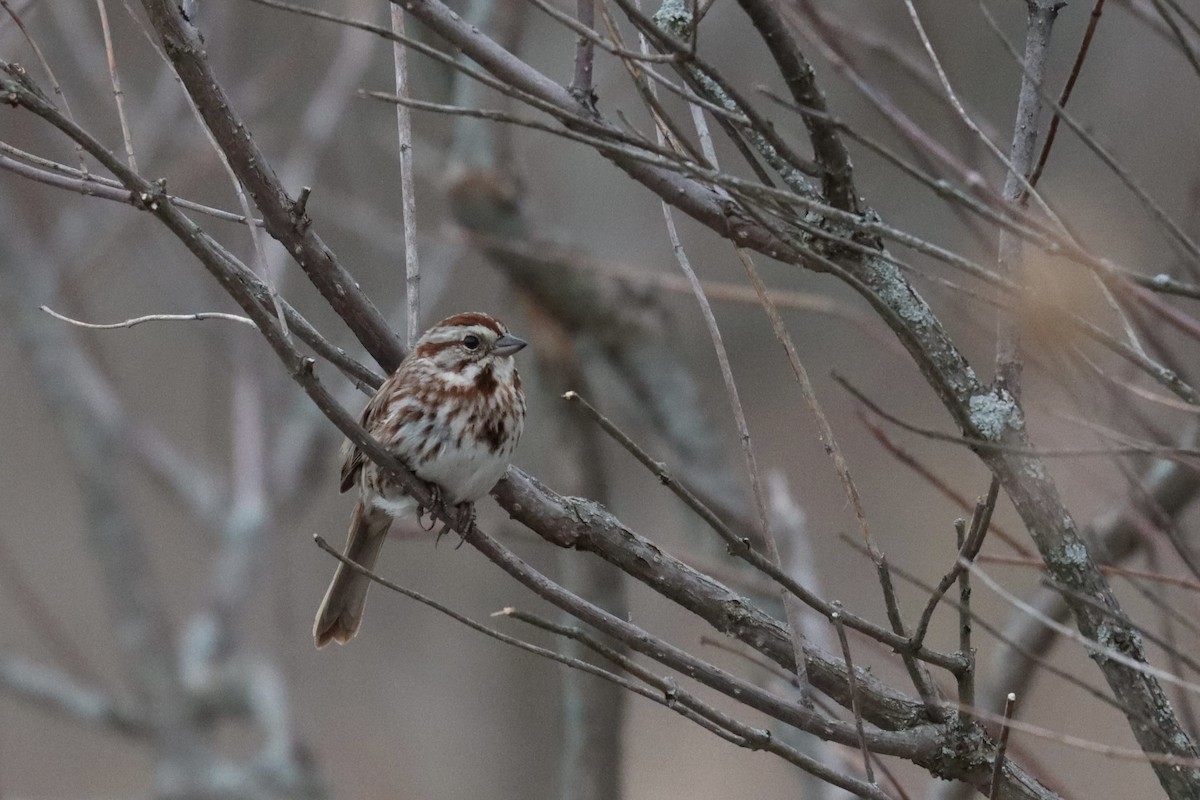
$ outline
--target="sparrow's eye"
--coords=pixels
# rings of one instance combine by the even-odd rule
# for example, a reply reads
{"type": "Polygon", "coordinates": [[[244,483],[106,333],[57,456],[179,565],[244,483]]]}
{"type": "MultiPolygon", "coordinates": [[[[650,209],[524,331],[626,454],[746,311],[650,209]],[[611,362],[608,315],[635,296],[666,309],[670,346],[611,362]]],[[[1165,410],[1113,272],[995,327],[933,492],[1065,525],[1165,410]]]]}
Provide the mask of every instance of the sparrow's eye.
{"type": "Polygon", "coordinates": [[[464,337],[462,344],[469,350],[474,351],[480,346],[480,338],[474,335],[468,335],[464,337]]]}

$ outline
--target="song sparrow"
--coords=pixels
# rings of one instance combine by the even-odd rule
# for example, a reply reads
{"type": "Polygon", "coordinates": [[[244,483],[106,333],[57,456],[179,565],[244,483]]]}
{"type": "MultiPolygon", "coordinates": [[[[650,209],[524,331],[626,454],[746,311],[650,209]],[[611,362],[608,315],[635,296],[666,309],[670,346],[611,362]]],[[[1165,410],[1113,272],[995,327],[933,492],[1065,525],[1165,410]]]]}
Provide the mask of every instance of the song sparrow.
{"type": "MultiPolygon", "coordinates": [[[[471,311],[448,317],[429,329],[372,398],[361,415],[361,424],[420,478],[437,486],[442,503],[462,508],[485,495],[505,472],[523,429],[525,402],[513,357],[527,343],[508,333],[503,323],[486,314],[471,311]]],[[[357,486],[360,494],[352,516],[344,555],[370,569],[376,560],[392,520],[419,515],[417,502],[348,440],[342,447],[341,491],[357,486]]],[[[340,564],[318,611],[313,631],[317,648],[334,641],[344,644],[357,634],[370,579],[340,564]]]]}

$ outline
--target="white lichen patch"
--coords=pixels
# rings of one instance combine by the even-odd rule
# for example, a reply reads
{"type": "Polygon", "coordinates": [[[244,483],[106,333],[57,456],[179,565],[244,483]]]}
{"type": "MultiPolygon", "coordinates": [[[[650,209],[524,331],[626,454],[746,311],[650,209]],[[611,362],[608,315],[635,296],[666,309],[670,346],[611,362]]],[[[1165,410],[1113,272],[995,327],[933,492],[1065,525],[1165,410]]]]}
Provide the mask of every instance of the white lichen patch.
{"type": "Polygon", "coordinates": [[[879,281],[878,296],[904,320],[913,325],[927,323],[930,315],[928,307],[915,294],[904,279],[898,267],[891,263],[880,260],[874,265],[879,281]]]}
{"type": "Polygon", "coordinates": [[[657,12],[653,15],[653,19],[659,28],[678,37],[686,32],[692,21],[692,15],[685,0],[664,0],[657,12]]]}
{"type": "Polygon", "coordinates": [[[1023,427],[1023,420],[1020,410],[1011,395],[1003,389],[982,394],[977,394],[970,397],[969,402],[970,418],[975,428],[985,440],[998,441],[1009,427],[1017,431],[1023,427]]]}
{"type": "Polygon", "coordinates": [[[1079,567],[1086,565],[1089,560],[1089,555],[1086,546],[1080,541],[1077,540],[1069,542],[1063,546],[1063,563],[1070,564],[1079,567]]]}
{"type": "Polygon", "coordinates": [[[1096,627],[1095,638],[1096,645],[1088,645],[1087,649],[1091,658],[1098,664],[1103,665],[1109,660],[1108,651],[1113,650],[1113,635],[1108,625],[1102,623],[1096,627]]]}
{"type": "Polygon", "coordinates": [[[883,258],[875,258],[870,261],[871,276],[869,283],[879,299],[906,323],[910,334],[920,342],[928,358],[945,379],[954,396],[970,395],[979,391],[978,378],[942,329],[933,312],[920,295],[910,286],[897,266],[883,258]]]}

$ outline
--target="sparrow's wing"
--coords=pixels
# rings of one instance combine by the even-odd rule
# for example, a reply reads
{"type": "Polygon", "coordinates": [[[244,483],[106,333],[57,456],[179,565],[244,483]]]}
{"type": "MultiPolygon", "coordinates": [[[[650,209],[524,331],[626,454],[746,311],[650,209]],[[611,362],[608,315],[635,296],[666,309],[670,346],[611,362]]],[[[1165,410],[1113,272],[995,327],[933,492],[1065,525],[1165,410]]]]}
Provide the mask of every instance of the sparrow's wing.
{"type": "MultiPolygon", "coordinates": [[[[396,396],[394,384],[400,381],[401,370],[398,371],[388,378],[368,403],[360,415],[360,423],[369,433],[376,434],[377,423],[381,416],[385,401],[396,396]]],[[[348,439],[343,442],[341,449],[341,491],[346,492],[357,483],[359,474],[367,459],[357,445],[348,439]]]]}

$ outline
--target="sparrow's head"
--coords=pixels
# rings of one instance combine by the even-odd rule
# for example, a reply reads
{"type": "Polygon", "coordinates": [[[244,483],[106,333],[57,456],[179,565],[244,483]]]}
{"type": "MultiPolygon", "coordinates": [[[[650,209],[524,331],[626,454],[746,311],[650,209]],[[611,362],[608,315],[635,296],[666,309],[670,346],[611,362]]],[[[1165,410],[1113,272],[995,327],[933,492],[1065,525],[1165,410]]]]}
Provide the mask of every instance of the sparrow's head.
{"type": "Polygon", "coordinates": [[[481,380],[503,380],[515,370],[511,357],[527,345],[525,341],[510,334],[502,322],[483,312],[464,312],[445,318],[426,331],[418,341],[413,352],[413,358],[426,359],[443,372],[456,375],[465,385],[481,380]]]}

